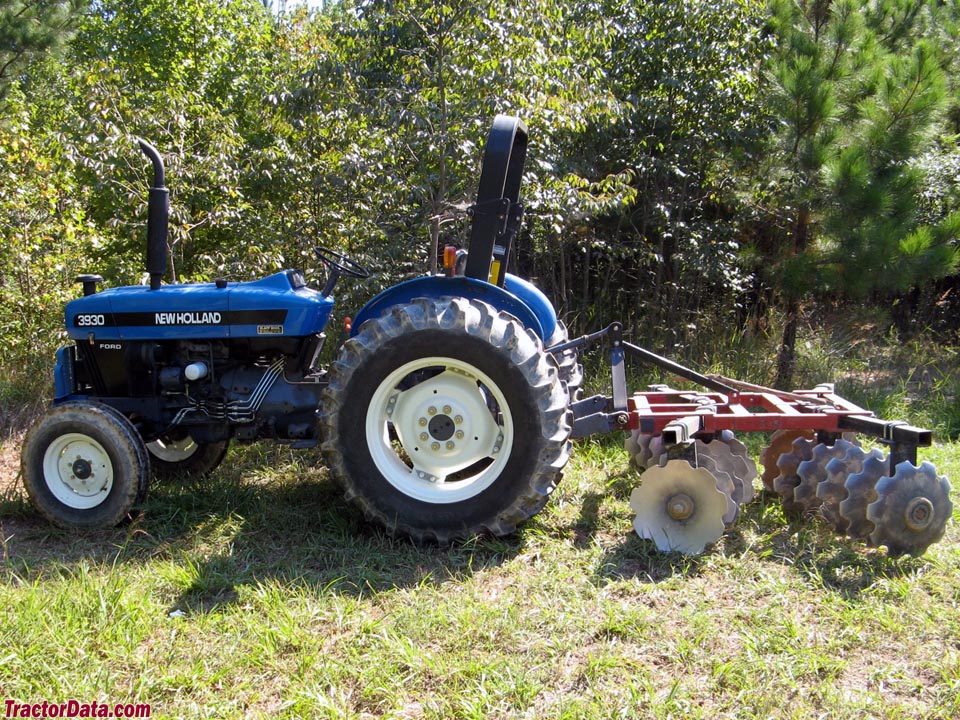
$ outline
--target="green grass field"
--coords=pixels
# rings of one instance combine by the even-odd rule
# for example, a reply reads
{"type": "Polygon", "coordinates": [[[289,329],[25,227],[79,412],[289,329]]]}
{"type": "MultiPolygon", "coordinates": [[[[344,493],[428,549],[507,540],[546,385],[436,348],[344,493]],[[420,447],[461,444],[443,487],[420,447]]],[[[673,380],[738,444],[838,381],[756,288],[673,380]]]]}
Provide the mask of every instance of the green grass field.
{"type": "MultiPolygon", "coordinates": [[[[563,482],[545,510],[514,536],[440,548],[388,539],[345,504],[316,455],[257,445],[233,450],[226,465],[204,484],[155,487],[140,520],[128,527],[83,538],[52,529],[34,514],[15,481],[16,438],[3,446],[3,500],[0,504],[0,700],[150,703],[153,717],[186,718],[723,718],[954,718],[960,715],[960,499],[945,538],[920,558],[889,559],[883,552],[834,536],[823,524],[789,522],[775,501],[761,497],[746,508],[732,530],[699,558],[660,553],[633,532],[628,497],[637,480],[615,438],[578,446],[563,482]]],[[[920,451],[948,476],[960,477],[960,443],[920,451]]]]}

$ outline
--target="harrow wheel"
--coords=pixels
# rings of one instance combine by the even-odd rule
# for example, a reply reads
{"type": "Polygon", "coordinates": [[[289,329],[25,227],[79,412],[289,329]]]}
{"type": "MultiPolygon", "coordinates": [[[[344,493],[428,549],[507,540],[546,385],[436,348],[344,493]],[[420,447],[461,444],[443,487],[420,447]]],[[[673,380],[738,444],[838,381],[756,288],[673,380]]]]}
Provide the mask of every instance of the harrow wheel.
{"type": "Polygon", "coordinates": [[[684,460],[670,460],[663,466],[650,467],[644,474],[642,484],[631,493],[630,506],[637,513],[633,526],[641,538],[652,540],[660,551],[677,551],[687,555],[696,555],[721,537],[724,531],[724,518],[729,498],[717,488],[716,479],[705,467],[694,468],[684,460]]]}
{"type": "Polygon", "coordinates": [[[751,502],[755,495],[753,483],[758,476],[758,470],[756,464],[749,454],[745,445],[737,439],[732,431],[725,430],[720,433],[719,439],[730,448],[735,466],[732,475],[735,481],[740,487],[739,493],[740,497],[736,499],[738,503],[743,504],[751,502]]]}
{"type": "Polygon", "coordinates": [[[781,455],[791,451],[795,439],[802,438],[809,440],[814,440],[815,434],[812,430],[778,430],[770,437],[770,444],[761,451],[760,461],[764,469],[761,478],[762,484],[767,491],[776,492],[774,485],[775,479],[782,473],[777,463],[781,455]]]}
{"type": "Polygon", "coordinates": [[[898,463],[893,477],[883,477],[876,484],[877,499],[866,508],[866,517],[875,527],[869,537],[871,545],[887,547],[889,556],[897,557],[907,553],[916,556],[923,554],[929,546],[943,537],[946,525],[952,514],[953,507],[950,497],[950,484],[945,476],[937,476],[933,463],[923,462],[919,467],[907,462],[898,463]]]}
{"type": "Polygon", "coordinates": [[[745,445],[736,438],[731,431],[724,431],[714,441],[704,445],[704,452],[715,458],[720,465],[732,478],[735,486],[733,498],[738,505],[749,503],[754,497],[753,481],[758,475],[756,465],[749,457],[745,445]]]}
{"type": "Polygon", "coordinates": [[[320,423],[324,438],[322,448],[330,468],[345,487],[345,496],[391,533],[445,543],[487,532],[505,536],[544,506],[569,456],[568,393],[538,340],[511,317],[482,302],[460,298],[436,300],[418,299],[364,323],[358,334],[345,343],[330,371],[330,383],[324,394],[320,423]]]}
{"type": "Polygon", "coordinates": [[[722,468],[715,458],[708,454],[698,454],[697,461],[697,467],[702,467],[708,470],[714,478],[717,490],[723,493],[726,498],[726,510],[722,518],[725,526],[729,527],[734,523],[740,512],[740,507],[735,498],[737,486],[732,476],[722,468]]]}
{"type": "Polygon", "coordinates": [[[640,430],[632,430],[626,437],[624,443],[624,449],[628,455],[630,465],[641,473],[647,468],[647,464],[651,458],[650,444],[654,436],[650,434],[640,433],[640,430]]]}

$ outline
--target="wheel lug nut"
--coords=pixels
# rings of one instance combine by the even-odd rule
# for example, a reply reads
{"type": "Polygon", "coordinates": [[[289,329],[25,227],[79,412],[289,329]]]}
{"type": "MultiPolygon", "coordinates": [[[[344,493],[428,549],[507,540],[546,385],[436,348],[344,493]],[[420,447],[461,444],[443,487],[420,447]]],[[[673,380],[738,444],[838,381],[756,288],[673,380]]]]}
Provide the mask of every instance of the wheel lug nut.
{"type": "Polygon", "coordinates": [[[461,415],[457,415],[454,419],[455,424],[459,424],[458,425],[463,423],[463,418],[461,415]]]}
{"type": "Polygon", "coordinates": [[[447,405],[446,404],[443,408],[443,413],[447,415],[449,415],[452,411],[452,410],[451,406],[447,405]]]}
{"type": "Polygon", "coordinates": [[[439,442],[433,442],[431,445],[431,449],[434,451],[439,451],[441,446],[440,446],[439,442]]]}
{"type": "Polygon", "coordinates": [[[465,436],[463,431],[457,431],[455,434],[456,439],[461,440],[462,440],[465,436]]]}
{"type": "Polygon", "coordinates": [[[427,419],[424,417],[420,417],[422,418],[419,418],[418,422],[421,427],[425,427],[428,423],[427,419]]]}
{"type": "Polygon", "coordinates": [[[455,447],[455,443],[452,441],[448,441],[447,440],[446,445],[447,450],[453,450],[455,447]]]}
{"type": "Polygon", "coordinates": [[[427,411],[429,416],[433,416],[437,414],[437,410],[434,406],[430,406],[427,411]]]}
{"type": "Polygon", "coordinates": [[[419,438],[423,441],[427,441],[429,438],[428,434],[425,432],[421,432],[419,438]]]}

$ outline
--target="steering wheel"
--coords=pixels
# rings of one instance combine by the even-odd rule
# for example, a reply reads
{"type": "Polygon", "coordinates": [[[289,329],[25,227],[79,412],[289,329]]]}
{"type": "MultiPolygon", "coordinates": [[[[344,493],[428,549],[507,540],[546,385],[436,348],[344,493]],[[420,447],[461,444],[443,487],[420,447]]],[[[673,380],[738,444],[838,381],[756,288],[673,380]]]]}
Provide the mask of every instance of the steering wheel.
{"type": "Polygon", "coordinates": [[[325,247],[313,247],[314,252],[320,261],[334,269],[340,274],[363,279],[370,277],[370,271],[362,265],[340,253],[325,247]]]}

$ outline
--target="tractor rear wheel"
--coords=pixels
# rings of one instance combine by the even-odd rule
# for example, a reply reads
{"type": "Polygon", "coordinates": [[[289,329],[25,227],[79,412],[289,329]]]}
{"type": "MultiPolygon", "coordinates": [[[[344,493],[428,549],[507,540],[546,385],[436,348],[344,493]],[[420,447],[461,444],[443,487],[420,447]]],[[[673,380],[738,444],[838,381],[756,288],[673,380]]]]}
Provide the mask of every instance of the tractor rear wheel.
{"type": "Polygon", "coordinates": [[[39,512],[56,525],[76,530],[89,530],[112,527],[124,519],[133,506],[145,498],[150,469],[148,456],[137,430],[123,415],[104,405],[86,402],[75,402],[53,408],[32,427],[25,438],[22,453],[22,475],[29,498],[39,512]]]}
{"type": "Polygon", "coordinates": [[[536,340],[513,318],[484,303],[462,298],[417,299],[368,322],[344,345],[332,367],[320,417],[324,454],[330,468],[344,485],[346,496],[389,532],[443,543],[484,533],[506,536],[545,505],[569,456],[568,396],[555,368],[536,340]]]}

